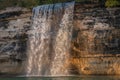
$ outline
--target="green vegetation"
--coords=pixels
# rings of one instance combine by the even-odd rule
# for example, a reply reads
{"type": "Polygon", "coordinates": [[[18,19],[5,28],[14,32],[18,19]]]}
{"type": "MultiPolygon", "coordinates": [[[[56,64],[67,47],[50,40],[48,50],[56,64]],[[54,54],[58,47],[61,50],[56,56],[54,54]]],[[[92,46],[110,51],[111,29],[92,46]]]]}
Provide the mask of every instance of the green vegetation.
{"type": "Polygon", "coordinates": [[[0,9],[6,8],[7,7],[11,7],[18,6],[22,7],[33,8],[31,7],[35,6],[39,5],[39,0],[0,0],[0,9]]]}
{"type": "Polygon", "coordinates": [[[107,8],[108,7],[115,7],[120,6],[120,0],[107,0],[105,4],[107,8]]]}
{"type": "MultiPolygon", "coordinates": [[[[17,6],[31,8],[34,6],[45,4],[49,4],[61,2],[74,1],[72,0],[0,0],[0,9],[3,9],[7,7],[12,7],[17,6]]],[[[120,6],[120,0],[75,0],[76,2],[80,2],[89,1],[96,2],[105,3],[105,6],[108,7],[113,7],[120,6]]]]}
{"type": "MultiPolygon", "coordinates": [[[[0,9],[3,9],[7,7],[11,7],[18,6],[23,7],[32,8],[34,6],[45,4],[51,4],[61,2],[74,1],[74,0],[5,0],[0,0],[0,9]]],[[[87,1],[93,1],[91,0],[75,0],[76,1],[76,2],[87,1]]]]}

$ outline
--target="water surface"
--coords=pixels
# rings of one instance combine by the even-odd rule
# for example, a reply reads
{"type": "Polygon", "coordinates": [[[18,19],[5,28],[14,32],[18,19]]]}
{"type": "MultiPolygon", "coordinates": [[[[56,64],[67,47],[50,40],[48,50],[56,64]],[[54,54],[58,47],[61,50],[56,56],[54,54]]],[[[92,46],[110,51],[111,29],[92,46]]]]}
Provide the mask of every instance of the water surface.
{"type": "Polygon", "coordinates": [[[5,78],[0,78],[0,80],[120,80],[120,76],[78,76],[76,77],[12,77],[6,78],[4,77],[5,78]]]}

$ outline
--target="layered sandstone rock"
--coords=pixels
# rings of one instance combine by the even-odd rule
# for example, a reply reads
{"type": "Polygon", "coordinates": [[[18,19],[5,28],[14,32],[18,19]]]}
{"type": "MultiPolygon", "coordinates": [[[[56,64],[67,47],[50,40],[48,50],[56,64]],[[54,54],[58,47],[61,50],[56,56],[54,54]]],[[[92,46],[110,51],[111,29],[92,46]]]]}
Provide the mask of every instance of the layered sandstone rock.
{"type": "MultiPolygon", "coordinates": [[[[120,9],[119,7],[115,8],[107,8],[94,4],[82,4],[80,3],[75,5],[74,18],[74,25],[72,38],[71,45],[71,51],[70,56],[71,56],[67,64],[66,64],[69,69],[69,72],[72,74],[120,74],[120,58],[119,60],[120,54],[120,13],[120,9]]],[[[27,57],[26,58],[27,42],[28,38],[27,33],[30,29],[31,23],[31,12],[26,10],[18,9],[18,12],[15,8],[15,10],[9,12],[7,11],[1,11],[0,16],[0,66],[0,72],[4,73],[8,72],[13,73],[19,73],[23,72],[23,66],[25,65],[24,62],[27,57]]]]}
{"type": "Polygon", "coordinates": [[[26,58],[27,42],[27,31],[30,29],[31,21],[30,19],[31,13],[29,10],[22,8],[13,8],[13,7],[5,10],[1,10],[0,13],[0,66],[1,64],[0,68],[0,72],[4,73],[8,72],[13,73],[20,72],[23,60],[24,62],[26,58]]]}
{"type": "Polygon", "coordinates": [[[70,70],[71,73],[84,74],[120,74],[120,58],[119,60],[120,54],[120,22],[119,24],[120,18],[120,8],[110,8],[100,7],[95,5],[91,5],[81,4],[83,5],[78,4],[75,8],[74,25],[73,35],[71,51],[71,56],[72,58],[70,60],[71,65],[70,70]]]}

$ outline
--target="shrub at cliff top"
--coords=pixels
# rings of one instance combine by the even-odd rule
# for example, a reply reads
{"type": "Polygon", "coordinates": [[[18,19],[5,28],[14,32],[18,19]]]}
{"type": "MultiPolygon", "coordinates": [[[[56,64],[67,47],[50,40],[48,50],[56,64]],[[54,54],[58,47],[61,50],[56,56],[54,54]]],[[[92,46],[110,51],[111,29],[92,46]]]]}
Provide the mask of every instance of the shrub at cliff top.
{"type": "Polygon", "coordinates": [[[120,6],[120,0],[107,0],[105,4],[107,8],[108,7],[115,7],[120,6]]]}
{"type": "Polygon", "coordinates": [[[39,4],[39,0],[0,0],[0,9],[3,9],[7,7],[13,7],[17,6],[21,7],[32,8],[34,6],[40,5],[39,4]]]}

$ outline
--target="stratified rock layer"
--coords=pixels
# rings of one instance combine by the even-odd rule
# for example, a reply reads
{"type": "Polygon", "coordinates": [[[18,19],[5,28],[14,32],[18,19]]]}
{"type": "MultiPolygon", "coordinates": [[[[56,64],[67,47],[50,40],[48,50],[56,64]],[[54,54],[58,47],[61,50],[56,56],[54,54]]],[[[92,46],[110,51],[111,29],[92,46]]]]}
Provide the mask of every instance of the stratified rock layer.
{"type": "Polygon", "coordinates": [[[120,58],[119,60],[120,54],[120,22],[119,24],[120,18],[120,8],[109,8],[99,7],[95,5],[83,4],[82,5],[78,4],[77,4],[75,8],[74,24],[73,37],[72,43],[71,46],[71,55],[70,64],[71,62],[70,72],[74,74],[74,73],[79,74],[120,74],[120,58]]]}
{"type": "Polygon", "coordinates": [[[8,9],[4,10],[6,11],[1,11],[0,14],[0,66],[1,64],[0,68],[0,72],[4,73],[8,72],[6,73],[16,73],[21,72],[22,66],[21,68],[22,64],[22,60],[23,62],[26,58],[27,42],[27,31],[29,30],[31,22],[30,18],[31,14],[29,10],[24,9],[20,8],[10,8],[8,9]]]}
{"type": "MultiPolygon", "coordinates": [[[[70,56],[71,56],[68,62],[69,63],[65,65],[68,67],[70,73],[74,75],[74,74],[78,75],[83,74],[120,74],[120,22],[120,9],[119,7],[115,8],[110,8],[100,7],[99,5],[93,4],[82,4],[80,3],[75,5],[74,18],[74,25],[72,38],[71,45],[71,51],[70,56]]],[[[23,72],[24,61],[28,58],[26,58],[27,42],[28,38],[27,33],[30,29],[31,24],[30,15],[31,17],[31,12],[25,10],[19,9],[19,11],[13,10],[12,12],[2,11],[0,14],[0,66],[0,72],[4,73],[19,73],[23,72]]]]}

